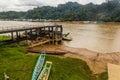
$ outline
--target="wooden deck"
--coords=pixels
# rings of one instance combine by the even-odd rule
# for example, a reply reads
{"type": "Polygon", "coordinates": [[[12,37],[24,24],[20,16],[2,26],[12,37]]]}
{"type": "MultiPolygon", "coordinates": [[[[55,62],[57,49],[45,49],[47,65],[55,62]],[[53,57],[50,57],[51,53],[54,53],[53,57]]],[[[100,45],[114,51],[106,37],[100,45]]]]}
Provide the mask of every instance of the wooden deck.
{"type": "MultiPolygon", "coordinates": [[[[33,29],[37,29],[50,27],[56,27],[56,26],[40,26],[38,27],[29,27],[17,28],[12,28],[6,29],[8,28],[1,30],[0,29],[0,34],[9,33],[19,31],[29,30],[33,29]]],[[[57,28],[58,27],[62,25],[57,25],[57,28]]]]}
{"type": "Polygon", "coordinates": [[[46,38],[47,39],[40,40],[40,41],[29,46],[29,48],[30,48],[41,45],[48,43],[50,43],[51,40],[46,38]]]}

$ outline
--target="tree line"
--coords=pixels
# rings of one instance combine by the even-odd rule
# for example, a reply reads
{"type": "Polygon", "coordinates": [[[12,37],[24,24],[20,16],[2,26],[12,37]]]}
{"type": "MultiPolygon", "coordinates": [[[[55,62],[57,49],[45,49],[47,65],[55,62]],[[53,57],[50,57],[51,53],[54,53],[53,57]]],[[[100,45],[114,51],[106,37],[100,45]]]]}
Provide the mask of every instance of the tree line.
{"type": "Polygon", "coordinates": [[[120,22],[120,1],[118,0],[111,0],[107,2],[104,2],[104,3],[97,5],[99,4],[88,3],[90,4],[83,5],[76,2],[69,2],[65,4],[60,4],[56,7],[46,6],[34,8],[33,10],[29,10],[26,12],[18,12],[12,11],[4,12],[0,12],[0,19],[50,19],[64,21],[102,21],[109,22],[111,21],[120,22]]]}

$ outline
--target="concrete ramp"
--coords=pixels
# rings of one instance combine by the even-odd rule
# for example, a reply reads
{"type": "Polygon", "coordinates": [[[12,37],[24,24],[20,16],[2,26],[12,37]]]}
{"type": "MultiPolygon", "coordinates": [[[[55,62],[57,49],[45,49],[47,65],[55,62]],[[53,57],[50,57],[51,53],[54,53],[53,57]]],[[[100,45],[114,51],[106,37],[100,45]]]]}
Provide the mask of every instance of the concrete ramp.
{"type": "Polygon", "coordinates": [[[120,65],[110,64],[108,64],[108,80],[120,80],[120,65]]]}

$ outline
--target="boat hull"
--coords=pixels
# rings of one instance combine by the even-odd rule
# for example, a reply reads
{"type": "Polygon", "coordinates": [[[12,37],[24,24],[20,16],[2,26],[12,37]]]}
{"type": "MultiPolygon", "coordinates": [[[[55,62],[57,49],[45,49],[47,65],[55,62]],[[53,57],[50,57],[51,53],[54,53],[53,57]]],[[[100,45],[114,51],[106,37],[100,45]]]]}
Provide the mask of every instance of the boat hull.
{"type": "Polygon", "coordinates": [[[48,61],[46,61],[45,65],[37,80],[48,80],[48,76],[49,77],[52,64],[52,62],[48,61]]]}
{"type": "Polygon", "coordinates": [[[32,79],[32,80],[36,80],[38,77],[43,67],[45,60],[46,55],[45,52],[42,52],[38,59],[35,67],[33,72],[32,79]]]}
{"type": "Polygon", "coordinates": [[[72,38],[64,37],[63,36],[63,40],[70,41],[72,41],[72,38]]]}

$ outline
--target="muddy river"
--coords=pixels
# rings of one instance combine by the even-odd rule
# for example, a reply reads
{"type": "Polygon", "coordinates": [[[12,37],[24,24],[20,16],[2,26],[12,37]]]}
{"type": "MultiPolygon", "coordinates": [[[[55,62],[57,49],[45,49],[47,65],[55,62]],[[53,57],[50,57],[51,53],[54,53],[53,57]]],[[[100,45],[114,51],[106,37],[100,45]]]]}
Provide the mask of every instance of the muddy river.
{"type": "MultiPolygon", "coordinates": [[[[72,23],[68,22],[70,23],[57,23],[63,25],[64,31],[64,33],[70,32],[72,37],[72,41],[68,42],[64,41],[64,44],[71,47],[80,48],[86,48],[90,50],[104,53],[119,52],[120,52],[120,23],[113,23],[97,24],[84,24],[76,23],[72,23]]],[[[55,24],[55,23],[37,22],[27,22],[11,21],[0,21],[0,30],[8,29],[13,28],[27,27],[40,26],[51,25],[55,24]]]]}

